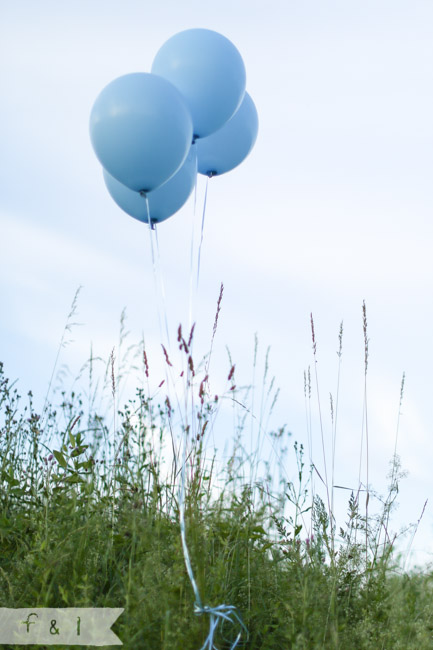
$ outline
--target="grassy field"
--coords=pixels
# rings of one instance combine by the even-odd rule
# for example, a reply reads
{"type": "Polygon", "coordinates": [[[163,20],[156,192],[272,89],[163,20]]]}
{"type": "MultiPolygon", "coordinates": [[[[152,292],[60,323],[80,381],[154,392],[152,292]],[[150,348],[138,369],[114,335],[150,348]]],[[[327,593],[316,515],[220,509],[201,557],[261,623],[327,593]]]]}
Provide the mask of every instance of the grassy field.
{"type": "MultiPolygon", "coordinates": [[[[429,570],[406,573],[394,551],[395,540],[390,533],[390,519],[401,476],[398,455],[394,456],[387,499],[375,510],[373,495],[360,489],[350,495],[345,524],[338,527],[333,514],[331,487],[325,484],[322,497],[311,489],[314,467],[306,461],[303,446],[291,441],[284,429],[264,432],[280,452],[281,463],[288,461],[283,450],[290,443],[297,477],[295,482],[269,475],[253,478],[246,468],[251,463],[242,444],[244,420],[233,430],[233,454],[218,476],[215,463],[204,462],[204,444],[224,401],[240,402],[242,412],[249,412],[236,385],[234,365],[227,368],[227,391],[219,397],[209,393],[209,356],[197,368],[192,355],[193,336],[178,330],[179,368],[163,349],[167,377],[156,393],[151,391],[146,348],[139,348],[143,382],[134,399],[118,407],[120,378],[112,353],[106,375],[112,402],[110,409],[98,405],[98,386],[92,386],[92,363],[88,364],[90,386],[85,396],[79,391],[62,396],[55,408],[48,398],[41,414],[33,410],[31,393],[23,401],[0,367],[0,607],[121,607],[125,610],[113,627],[127,649],[196,650],[213,647],[208,637],[211,615],[204,607],[234,606],[239,618],[232,612],[230,621],[222,619],[214,632],[213,645],[219,650],[235,647],[266,650],[337,648],[344,650],[433,648],[433,575],[429,570]],[[183,518],[191,572],[188,576],[180,527],[183,518]],[[184,501],[179,500],[182,475],[184,479],[184,501]],[[180,441],[187,441],[184,457],[180,441]]],[[[368,359],[368,340],[366,335],[366,368],[368,359]]]]}

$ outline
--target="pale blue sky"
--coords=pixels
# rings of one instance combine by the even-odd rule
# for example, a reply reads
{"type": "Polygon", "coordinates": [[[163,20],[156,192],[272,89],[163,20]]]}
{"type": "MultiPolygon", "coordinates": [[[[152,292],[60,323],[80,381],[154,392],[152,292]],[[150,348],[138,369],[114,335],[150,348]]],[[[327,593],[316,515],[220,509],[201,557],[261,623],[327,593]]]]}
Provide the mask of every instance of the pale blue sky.
{"type": "MultiPolygon", "coordinates": [[[[77,286],[83,284],[78,319],[85,325],[74,331],[75,344],[64,351],[62,359],[74,371],[85,361],[92,340],[97,354],[107,356],[116,343],[120,312],[126,305],[132,340],[143,332],[155,350],[159,334],[146,228],[120,211],[108,195],[88,135],[88,117],[95,97],[111,79],[130,72],[149,71],[156,51],[175,32],[192,27],[206,27],[223,33],[234,42],[243,56],[247,71],[247,89],[257,105],[261,127],[255,149],[240,168],[210,182],[202,261],[202,275],[195,312],[198,334],[197,349],[204,352],[209,340],[220,282],[224,281],[225,293],[216,347],[215,372],[225,374],[224,345],[229,345],[244,383],[250,381],[254,332],[258,333],[262,352],[271,344],[271,369],[282,392],[275,419],[287,423],[295,438],[306,443],[303,395],[303,370],[311,363],[310,312],[315,316],[323,409],[327,412],[329,391],[335,392],[339,323],[345,323],[337,462],[339,484],[356,475],[362,415],[363,347],[361,305],[366,299],[370,341],[369,392],[372,485],[381,486],[393,448],[402,371],[407,373],[399,442],[403,465],[411,473],[401,490],[401,523],[416,519],[433,488],[431,469],[433,442],[430,407],[432,390],[432,224],[433,4],[429,1],[307,1],[137,2],[54,2],[29,0],[1,5],[0,40],[2,99],[0,106],[0,288],[1,294],[0,355],[11,378],[19,378],[21,388],[44,396],[69,306],[77,286]]],[[[188,319],[192,203],[158,228],[171,329],[188,319]]],[[[432,512],[428,509],[415,545],[427,547],[433,524],[432,512]]],[[[204,190],[199,182],[199,207],[204,190]]]]}

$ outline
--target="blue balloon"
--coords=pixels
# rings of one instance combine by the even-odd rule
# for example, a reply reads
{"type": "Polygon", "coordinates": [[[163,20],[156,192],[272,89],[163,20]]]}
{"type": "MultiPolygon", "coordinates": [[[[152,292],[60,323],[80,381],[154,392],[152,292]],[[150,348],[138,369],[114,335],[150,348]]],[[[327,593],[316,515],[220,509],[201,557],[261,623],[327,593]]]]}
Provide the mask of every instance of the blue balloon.
{"type": "Polygon", "coordinates": [[[240,107],[233,117],[219,130],[213,134],[196,142],[199,173],[209,176],[219,175],[228,172],[237,166],[248,156],[256,141],[258,130],[258,115],[254,103],[249,94],[245,93],[244,99],[240,107]]]}
{"type": "MultiPolygon", "coordinates": [[[[189,153],[184,163],[178,172],[164,184],[147,194],[151,223],[158,223],[167,219],[178,211],[186,202],[195,186],[197,165],[195,145],[192,145],[189,153]]],[[[141,221],[148,223],[148,211],[145,197],[138,192],[132,190],[122,184],[109,174],[106,169],[102,169],[105,183],[110,194],[119,207],[131,216],[141,221]]]]}
{"type": "Polygon", "coordinates": [[[178,88],[185,98],[192,116],[195,138],[204,137],[218,130],[236,111],[240,105],[245,92],[246,74],[244,63],[238,50],[226,37],[212,30],[195,28],[183,31],[172,36],[158,51],[152,65],[152,72],[165,78],[178,88]]]}
{"type": "Polygon", "coordinates": [[[192,119],[188,108],[180,92],[166,80],[158,76],[147,73],[131,73],[115,79],[104,88],[94,103],[90,118],[90,134],[93,147],[98,158],[104,168],[117,180],[132,190],[149,192],[161,185],[174,175],[184,162],[192,142],[192,119]]]}

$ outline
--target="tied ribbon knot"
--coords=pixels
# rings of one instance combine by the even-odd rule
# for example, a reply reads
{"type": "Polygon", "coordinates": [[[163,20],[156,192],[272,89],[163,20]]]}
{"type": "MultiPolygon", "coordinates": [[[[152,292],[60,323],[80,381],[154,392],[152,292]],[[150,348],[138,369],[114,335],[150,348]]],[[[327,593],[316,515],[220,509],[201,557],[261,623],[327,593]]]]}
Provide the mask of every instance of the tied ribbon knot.
{"type": "Polygon", "coordinates": [[[210,617],[210,623],[209,634],[200,650],[218,650],[217,646],[214,643],[214,638],[218,625],[221,621],[226,620],[233,625],[237,621],[242,629],[238,634],[236,638],[231,646],[230,650],[235,650],[242,636],[242,630],[246,632],[248,638],[248,631],[242,620],[237,608],[231,605],[227,605],[223,604],[215,607],[203,606],[195,602],[194,613],[197,615],[208,614],[210,617]]]}

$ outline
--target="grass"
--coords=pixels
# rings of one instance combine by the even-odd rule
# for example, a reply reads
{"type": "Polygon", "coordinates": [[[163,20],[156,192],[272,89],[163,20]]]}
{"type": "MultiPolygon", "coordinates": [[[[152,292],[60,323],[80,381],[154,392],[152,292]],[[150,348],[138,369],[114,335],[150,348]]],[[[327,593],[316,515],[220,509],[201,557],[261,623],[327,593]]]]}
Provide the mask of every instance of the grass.
{"type": "MultiPolygon", "coordinates": [[[[56,409],[47,397],[42,413],[35,413],[30,392],[26,405],[0,368],[0,607],[124,607],[124,612],[112,628],[127,649],[200,650],[209,634],[210,613],[197,608],[197,593],[203,606],[230,605],[236,607],[249,635],[235,617],[218,625],[213,642],[217,650],[229,650],[241,632],[238,648],[273,650],[324,648],[356,649],[433,648],[433,574],[428,570],[405,573],[395,552],[395,538],[390,531],[390,519],[402,474],[396,450],[391,465],[388,497],[374,506],[375,494],[367,481],[349,496],[346,522],[338,527],[334,513],[333,480],[321,476],[312,457],[306,461],[303,446],[295,442],[292,447],[296,478],[288,481],[284,467],[289,436],[284,429],[269,431],[265,412],[273,407],[276,396],[266,363],[261,397],[254,390],[237,388],[235,365],[229,360],[226,390],[218,397],[210,392],[209,371],[210,355],[197,365],[193,358],[193,334],[178,329],[176,362],[164,348],[165,378],[155,393],[150,389],[149,362],[144,345],[122,351],[126,335],[123,322],[117,357],[113,350],[106,368],[106,385],[111,408],[104,407],[104,389],[96,383],[93,356],[87,365],[88,391],[63,393],[56,409]],[[206,458],[206,440],[225,404],[234,407],[233,451],[223,470],[216,471],[216,458],[206,458]],[[121,379],[138,349],[143,381],[134,398],[119,408],[121,379]],[[270,439],[280,463],[280,481],[269,468],[264,477],[258,476],[258,454],[264,436],[270,439]],[[182,516],[179,488],[182,479],[183,445],[185,441],[185,536],[196,593],[186,567],[180,527],[182,516]],[[251,454],[245,450],[244,437],[251,434],[250,426],[258,428],[257,451],[251,454]],[[253,424],[250,415],[259,399],[260,422],[253,424]],[[323,499],[312,484],[322,478],[323,499]]],[[[332,403],[332,478],[337,437],[338,392],[332,403]]],[[[368,345],[366,313],[364,304],[365,370],[367,376],[368,345]]],[[[312,391],[310,370],[305,379],[307,402],[312,391]]],[[[366,382],[364,435],[368,442],[366,382]]],[[[312,318],[313,352],[317,353],[312,318]]],[[[322,436],[323,458],[326,467],[325,440],[322,436]]]]}

